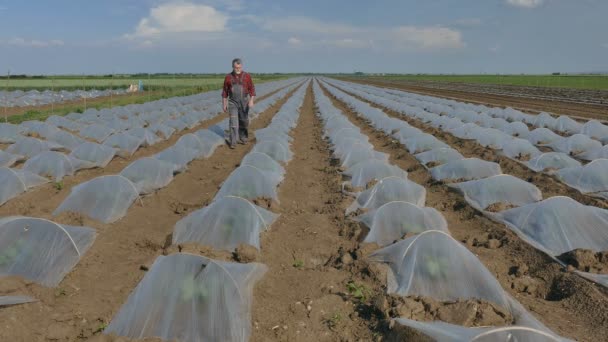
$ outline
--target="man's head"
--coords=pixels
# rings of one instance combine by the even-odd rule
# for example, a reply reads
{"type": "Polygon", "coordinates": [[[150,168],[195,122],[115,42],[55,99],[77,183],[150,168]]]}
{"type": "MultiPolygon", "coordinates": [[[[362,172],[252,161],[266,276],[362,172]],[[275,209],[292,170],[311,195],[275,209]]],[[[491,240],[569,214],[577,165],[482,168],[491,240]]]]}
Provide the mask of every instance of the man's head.
{"type": "Polygon", "coordinates": [[[234,60],[233,58],[232,65],[233,69],[236,74],[240,74],[242,71],[242,62],[240,58],[235,58],[234,60]]]}

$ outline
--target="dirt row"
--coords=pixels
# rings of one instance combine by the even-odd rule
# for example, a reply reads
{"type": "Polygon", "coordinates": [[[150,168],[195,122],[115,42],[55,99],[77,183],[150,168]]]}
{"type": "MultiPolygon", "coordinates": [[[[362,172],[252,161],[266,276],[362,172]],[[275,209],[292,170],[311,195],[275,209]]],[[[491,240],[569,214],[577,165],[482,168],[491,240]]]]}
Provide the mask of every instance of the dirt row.
{"type": "Polygon", "coordinates": [[[467,248],[473,252],[496,277],[503,287],[541,321],[560,335],[580,340],[595,341],[604,339],[608,330],[608,312],[605,308],[608,303],[608,296],[604,289],[572,273],[568,273],[550,258],[521,240],[518,236],[505,226],[490,220],[468,205],[461,196],[452,191],[444,184],[433,181],[428,171],[395,140],[374,129],[365,121],[359,117],[344,104],[326,92],[336,106],[369,137],[376,150],[390,155],[390,162],[409,172],[408,178],[427,189],[427,206],[436,208],[446,218],[450,232],[454,238],[464,243],[467,248]]]}
{"type": "Polygon", "coordinates": [[[345,81],[391,88],[419,94],[426,95],[455,100],[468,103],[485,105],[504,108],[509,107],[531,114],[537,114],[544,111],[561,115],[563,114],[571,116],[574,118],[586,118],[602,120],[608,120],[608,108],[604,106],[535,99],[531,99],[513,96],[485,94],[481,93],[464,91],[440,89],[418,85],[411,85],[398,82],[394,82],[379,80],[368,80],[344,79],[345,81]]]}
{"type": "MultiPolygon", "coordinates": [[[[0,293],[20,293],[38,298],[39,302],[0,309],[0,341],[74,341],[85,340],[95,337],[106,342],[106,337],[100,334],[125,301],[129,294],[145,274],[145,269],[160,255],[168,252],[164,249],[169,244],[175,223],[192,211],[201,208],[211,201],[220,185],[241,160],[252,148],[251,144],[245,146],[239,145],[233,151],[222,145],[210,158],[193,161],[185,172],[176,176],[169,185],[133,204],[124,218],[112,224],[102,224],[77,214],[63,214],[55,218],[51,213],[69,193],[70,188],[88,178],[119,170],[120,164],[102,170],[79,173],[76,177],[66,178],[62,191],[48,186],[29,192],[0,208],[0,215],[24,215],[49,219],[64,224],[89,226],[96,229],[98,235],[93,245],[76,266],[56,288],[46,288],[11,278],[0,281],[0,293]]],[[[252,131],[266,126],[293,91],[258,117],[251,125],[252,131]]],[[[213,122],[205,122],[200,128],[210,126],[213,122]]],[[[155,145],[152,150],[157,151],[164,147],[155,145]]]]}

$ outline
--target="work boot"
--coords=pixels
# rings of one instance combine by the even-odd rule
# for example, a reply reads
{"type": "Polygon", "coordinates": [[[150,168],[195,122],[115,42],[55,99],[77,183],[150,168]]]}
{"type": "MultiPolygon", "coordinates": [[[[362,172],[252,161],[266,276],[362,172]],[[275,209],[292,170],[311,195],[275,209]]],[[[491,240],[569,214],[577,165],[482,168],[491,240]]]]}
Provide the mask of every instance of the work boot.
{"type": "Polygon", "coordinates": [[[246,145],[247,143],[247,139],[239,139],[238,142],[239,144],[246,145]]]}
{"type": "Polygon", "coordinates": [[[235,149],[236,146],[234,144],[230,144],[229,147],[231,149],[235,149]]]}

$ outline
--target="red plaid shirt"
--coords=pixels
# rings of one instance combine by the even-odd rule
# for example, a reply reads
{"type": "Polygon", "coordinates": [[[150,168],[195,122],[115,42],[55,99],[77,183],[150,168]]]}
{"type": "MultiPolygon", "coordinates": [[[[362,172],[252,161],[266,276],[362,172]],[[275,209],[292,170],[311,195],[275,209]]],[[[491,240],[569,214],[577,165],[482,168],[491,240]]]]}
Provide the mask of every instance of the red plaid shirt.
{"type": "Polygon", "coordinates": [[[233,82],[243,84],[245,90],[251,97],[256,96],[255,89],[251,76],[245,72],[241,72],[241,74],[237,74],[233,72],[227,74],[225,78],[222,94],[222,98],[226,98],[230,95],[232,87],[233,82]]]}

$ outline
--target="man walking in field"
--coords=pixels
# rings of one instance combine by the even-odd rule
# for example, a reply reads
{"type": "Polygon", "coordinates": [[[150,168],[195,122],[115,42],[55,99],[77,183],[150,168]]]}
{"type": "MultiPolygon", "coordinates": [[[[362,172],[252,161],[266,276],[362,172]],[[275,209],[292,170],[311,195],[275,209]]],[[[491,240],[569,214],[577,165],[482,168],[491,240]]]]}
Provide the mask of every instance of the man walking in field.
{"type": "Polygon", "coordinates": [[[248,114],[250,109],[254,108],[255,88],[250,75],[243,71],[241,59],[237,58],[232,61],[233,71],[225,77],[222,95],[223,111],[229,113],[229,147],[234,150],[236,143],[246,144],[248,141],[248,129],[249,119],[248,114]]]}

